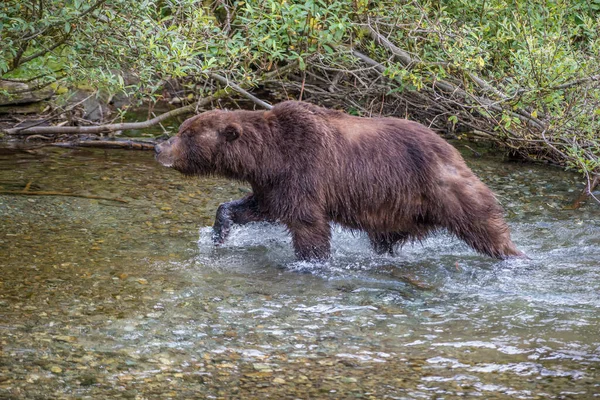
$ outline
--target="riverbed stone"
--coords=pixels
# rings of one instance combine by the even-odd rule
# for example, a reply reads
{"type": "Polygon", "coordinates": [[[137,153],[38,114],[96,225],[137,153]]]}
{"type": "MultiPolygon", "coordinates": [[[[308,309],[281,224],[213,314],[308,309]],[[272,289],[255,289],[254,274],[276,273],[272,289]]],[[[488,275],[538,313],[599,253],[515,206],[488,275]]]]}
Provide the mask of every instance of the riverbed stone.
{"type": "MultiPolygon", "coordinates": [[[[541,176],[552,186],[539,195],[530,190],[529,203],[506,191],[501,201],[520,211],[509,223],[517,227],[517,239],[529,247],[534,259],[497,263],[465,251],[446,235],[418,245],[407,244],[399,257],[377,257],[363,249],[367,240],[333,228],[335,255],[328,265],[296,266],[285,231],[269,226],[243,227],[232,233],[233,243],[214,249],[209,232],[218,203],[239,196],[238,185],[216,180],[184,180],[152,166],[152,156],[144,153],[40,149],[37,154],[0,155],[0,189],[22,189],[30,179],[35,190],[59,190],[100,194],[108,184],[117,198],[135,192],[137,199],[125,207],[66,197],[37,197],[30,203],[27,197],[0,195],[0,315],[0,398],[169,398],[340,398],[467,398],[505,399],[517,392],[531,398],[591,396],[597,392],[597,315],[598,258],[592,247],[598,244],[599,210],[586,204],[581,210],[556,210],[542,205],[549,192],[560,205],[571,196],[566,188],[577,182],[576,176],[534,166],[531,173],[516,169],[515,193],[541,176]],[[181,232],[151,235],[145,221],[152,221],[152,227],[176,226],[181,232]],[[170,205],[172,214],[190,213],[176,223],[155,205],[170,205]],[[198,193],[193,202],[180,201],[177,186],[198,193]],[[198,210],[197,198],[205,200],[207,209],[198,210]],[[92,256],[89,247],[100,244],[92,256]],[[112,177],[105,181],[88,177],[112,177]]],[[[502,187],[500,175],[492,185],[502,187]]],[[[499,168],[492,168],[486,174],[492,176],[499,168]]]]}

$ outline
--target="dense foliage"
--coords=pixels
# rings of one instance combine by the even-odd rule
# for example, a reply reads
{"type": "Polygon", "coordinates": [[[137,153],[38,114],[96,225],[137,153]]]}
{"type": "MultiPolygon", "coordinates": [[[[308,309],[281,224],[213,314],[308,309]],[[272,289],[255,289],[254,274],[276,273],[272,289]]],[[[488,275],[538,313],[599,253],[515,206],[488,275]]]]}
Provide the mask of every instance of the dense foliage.
{"type": "Polygon", "coordinates": [[[299,97],[343,108],[355,113],[408,115],[459,137],[466,132],[493,140],[526,158],[556,162],[589,174],[600,173],[600,0],[517,0],[509,3],[499,0],[398,1],[342,0],[246,0],[148,0],[137,2],[122,0],[41,0],[34,2],[7,0],[0,5],[0,77],[4,80],[28,81],[34,88],[43,86],[60,87],[83,86],[110,92],[124,92],[140,100],[153,101],[169,95],[189,101],[213,93],[219,84],[209,77],[214,72],[245,87],[267,89],[274,98],[299,97]],[[287,65],[295,66],[287,75],[265,78],[265,74],[287,65]]]}

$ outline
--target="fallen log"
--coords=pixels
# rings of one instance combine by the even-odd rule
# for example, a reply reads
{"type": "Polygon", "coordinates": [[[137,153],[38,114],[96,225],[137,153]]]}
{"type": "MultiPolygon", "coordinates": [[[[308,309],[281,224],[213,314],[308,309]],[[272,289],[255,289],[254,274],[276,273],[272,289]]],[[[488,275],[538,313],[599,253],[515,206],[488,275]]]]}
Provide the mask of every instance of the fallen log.
{"type": "Polygon", "coordinates": [[[96,148],[123,149],[153,151],[157,142],[151,141],[116,140],[88,140],[86,141],[63,142],[49,143],[44,146],[62,147],[65,148],[79,148],[77,147],[96,148]]]}

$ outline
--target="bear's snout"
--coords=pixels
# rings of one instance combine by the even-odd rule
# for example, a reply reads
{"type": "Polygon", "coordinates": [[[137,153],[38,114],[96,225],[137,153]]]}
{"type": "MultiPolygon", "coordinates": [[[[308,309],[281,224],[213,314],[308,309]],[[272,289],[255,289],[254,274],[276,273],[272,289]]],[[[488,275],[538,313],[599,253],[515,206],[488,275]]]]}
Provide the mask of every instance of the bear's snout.
{"type": "Polygon", "coordinates": [[[155,145],[154,150],[156,154],[157,155],[164,151],[169,147],[171,146],[174,139],[175,138],[170,138],[170,139],[155,145]]]}
{"type": "Polygon", "coordinates": [[[154,149],[155,153],[155,159],[164,166],[171,167],[174,163],[175,158],[174,149],[173,143],[175,142],[174,138],[169,139],[169,140],[156,145],[155,145],[154,149]]]}

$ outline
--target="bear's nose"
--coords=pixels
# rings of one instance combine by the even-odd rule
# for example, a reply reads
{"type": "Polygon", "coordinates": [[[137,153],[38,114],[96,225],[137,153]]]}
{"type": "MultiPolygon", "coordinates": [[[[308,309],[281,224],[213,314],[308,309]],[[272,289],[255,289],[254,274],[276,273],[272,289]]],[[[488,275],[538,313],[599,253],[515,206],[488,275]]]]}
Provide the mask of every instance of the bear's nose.
{"type": "Polygon", "coordinates": [[[157,155],[161,152],[160,144],[156,144],[158,145],[155,145],[154,150],[157,155]]]}

